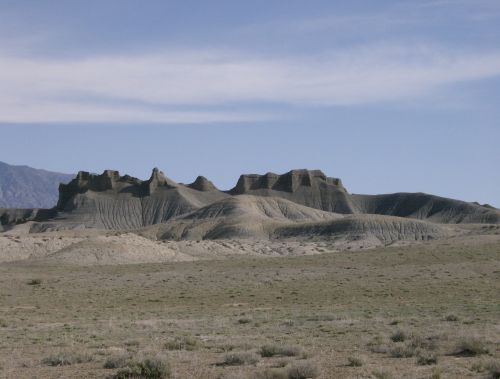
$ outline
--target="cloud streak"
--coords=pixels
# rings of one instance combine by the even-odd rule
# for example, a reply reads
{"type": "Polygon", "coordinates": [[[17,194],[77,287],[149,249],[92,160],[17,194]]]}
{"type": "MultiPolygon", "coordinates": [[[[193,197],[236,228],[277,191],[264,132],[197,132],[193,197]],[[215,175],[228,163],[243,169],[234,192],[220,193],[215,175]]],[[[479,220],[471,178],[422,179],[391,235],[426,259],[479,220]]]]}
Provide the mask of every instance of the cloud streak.
{"type": "Polygon", "coordinates": [[[279,116],[259,108],[256,104],[280,104],[293,107],[332,106],[347,106],[399,101],[414,98],[429,96],[451,84],[483,79],[500,75],[500,52],[475,53],[455,52],[427,46],[411,47],[375,45],[356,49],[349,49],[308,57],[299,56],[279,57],[249,55],[241,52],[217,50],[183,50],[125,55],[95,56],[80,58],[55,60],[36,57],[29,58],[12,55],[0,56],[0,122],[7,123],[99,122],[186,123],[256,121],[279,116]]]}

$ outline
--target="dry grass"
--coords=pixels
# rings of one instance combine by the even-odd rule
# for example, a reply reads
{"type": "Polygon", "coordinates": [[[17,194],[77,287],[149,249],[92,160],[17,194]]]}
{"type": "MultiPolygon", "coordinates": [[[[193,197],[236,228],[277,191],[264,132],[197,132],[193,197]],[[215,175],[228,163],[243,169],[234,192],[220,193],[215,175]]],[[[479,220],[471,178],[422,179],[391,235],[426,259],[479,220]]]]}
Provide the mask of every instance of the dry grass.
{"type": "Polygon", "coordinates": [[[258,362],[260,357],[256,354],[251,352],[236,352],[230,353],[225,355],[223,364],[228,366],[249,365],[253,365],[258,362]]]}
{"type": "Polygon", "coordinates": [[[489,379],[499,379],[500,377],[500,360],[492,360],[488,362],[487,362],[485,366],[488,376],[489,379]]]}
{"type": "Polygon", "coordinates": [[[171,374],[170,366],[165,360],[155,357],[145,358],[141,360],[132,361],[128,362],[126,366],[118,371],[115,375],[111,376],[114,379],[166,379],[170,378],[171,374]]]}
{"type": "Polygon", "coordinates": [[[408,337],[408,336],[406,332],[402,330],[398,330],[391,335],[390,339],[394,342],[404,342],[408,337]]]}
{"type": "Polygon", "coordinates": [[[459,341],[453,353],[453,354],[457,356],[461,356],[472,357],[484,354],[488,354],[489,350],[484,340],[479,337],[475,336],[471,336],[467,337],[462,337],[459,341]]]}
{"type": "Polygon", "coordinates": [[[85,363],[92,362],[93,358],[90,354],[86,354],[70,351],[59,351],[48,356],[42,359],[42,363],[49,366],[64,366],[85,363]]]}
{"type": "Polygon", "coordinates": [[[172,339],[167,341],[164,346],[168,350],[184,350],[191,351],[196,350],[199,346],[199,340],[194,337],[187,335],[177,336],[172,339]]]}
{"type": "Polygon", "coordinates": [[[350,356],[352,357],[348,357],[348,366],[353,367],[359,367],[363,366],[364,361],[363,360],[361,357],[357,356],[350,356]]]}
{"type": "Polygon", "coordinates": [[[421,351],[420,350],[417,354],[416,364],[421,365],[432,365],[437,364],[438,358],[436,354],[431,352],[421,351]]]}
{"type": "Polygon", "coordinates": [[[269,345],[265,345],[260,348],[259,352],[261,356],[266,358],[271,357],[279,356],[286,357],[291,357],[300,356],[304,354],[303,349],[298,346],[269,345]]]}
{"type": "Polygon", "coordinates": [[[319,376],[320,371],[318,367],[315,363],[311,362],[295,362],[287,371],[288,379],[306,379],[315,378],[319,376]]]}
{"type": "MultiPolygon", "coordinates": [[[[218,379],[231,375],[243,379],[289,379],[293,369],[299,373],[309,364],[319,379],[374,378],[432,378],[440,369],[442,378],[458,378],[495,377],[495,365],[488,369],[485,360],[499,361],[497,326],[500,321],[500,307],[494,300],[500,290],[500,246],[496,241],[475,245],[462,241],[455,243],[434,241],[415,246],[286,258],[258,258],[246,257],[215,261],[92,267],[66,267],[17,264],[0,264],[0,378],[55,378],[61,377],[98,379],[118,375],[138,375],[140,363],[146,358],[165,354],[172,378],[195,378],[218,379]],[[258,362],[235,365],[220,365],[228,354],[260,352],[265,345],[271,347],[258,362]],[[436,357],[438,364],[419,365],[418,358],[426,356],[436,357]],[[405,341],[393,342],[391,337],[396,331],[403,331],[405,341]],[[404,350],[412,351],[413,358],[392,358],[391,353],[401,356],[411,355],[404,350]],[[42,285],[26,285],[33,278],[40,278],[42,285]],[[363,364],[359,366],[349,359],[362,356],[363,364]],[[480,373],[471,369],[476,362],[481,362],[480,373]],[[446,315],[455,315],[459,321],[446,321],[446,315]],[[86,355],[92,359],[79,359],[77,355],[86,355]],[[311,359],[304,359],[304,351],[311,359]]],[[[318,243],[318,247],[328,250],[328,241],[318,243]]]]}

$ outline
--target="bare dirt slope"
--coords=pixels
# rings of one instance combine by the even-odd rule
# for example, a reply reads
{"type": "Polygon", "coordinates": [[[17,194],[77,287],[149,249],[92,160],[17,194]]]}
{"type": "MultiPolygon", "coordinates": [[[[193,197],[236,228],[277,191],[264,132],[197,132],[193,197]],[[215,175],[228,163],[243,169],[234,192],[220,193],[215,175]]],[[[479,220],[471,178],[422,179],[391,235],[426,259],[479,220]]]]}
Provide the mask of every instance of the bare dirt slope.
{"type": "Polygon", "coordinates": [[[242,238],[269,238],[278,225],[319,221],[336,219],[343,216],[303,206],[281,198],[268,198],[245,195],[232,197],[216,202],[184,216],[172,219],[165,223],[158,226],[157,237],[161,239],[219,239],[242,238]]]}
{"type": "Polygon", "coordinates": [[[387,215],[425,220],[437,223],[448,223],[452,224],[467,223],[485,223],[496,224],[500,223],[500,212],[491,206],[472,203],[421,193],[394,193],[396,194],[378,195],[350,195],[350,200],[357,212],[362,213],[387,215]]]}

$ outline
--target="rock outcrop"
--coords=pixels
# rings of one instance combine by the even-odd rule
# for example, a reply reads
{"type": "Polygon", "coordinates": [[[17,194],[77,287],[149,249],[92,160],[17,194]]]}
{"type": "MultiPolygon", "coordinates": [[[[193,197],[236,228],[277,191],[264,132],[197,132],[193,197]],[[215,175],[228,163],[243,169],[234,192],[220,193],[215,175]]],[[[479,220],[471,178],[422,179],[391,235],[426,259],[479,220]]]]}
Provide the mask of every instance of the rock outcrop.
{"type": "Polygon", "coordinates": [[[198,176],[194,182],[188,185],[188,187],[196,190],[205,192],[208,191],[218,191],[218,190],[212,182],[203,176],[198,176]]]}
{"type": "Polygon", "coordinates": [[[190,212],[220,199],[227,197],[228,195],[215,189],[211,190],[206,185],[203,191],[179,184],[166,177],[161,171],[155,168],[148,180],[144,181],[126,175],[121,177],[117,171],[106,170],[100,175],[95,175],[85,172],[80,172],[75,179],[68,184],[60,186],[60,199],[57,206],[59,212],[55,222],[63,221],[90,227],[110,229],[133,229],[166,221],[173,217],[190,212]]]}
{"type": "Polygon", "coordinates": [[[41,221],[48,220],[57,215],[56,209],[40,209],[10,208],[0,208],[0,232],[8,230],[13,227],[13,226],[31,221],[41,221]]]}
{"type": "Polygon", "coordinates": [[[398,228],[404,231],[401,238],[410,239],[414,233],[417,239],[425,239],[426,234],[438,236],[438,230],[431,227],[437,223],[485,223],[500,224],[500,211],[492,207],[419,193],[401,193],[385,195],[364,195],[348,194],[340,179],[328,177],[320,170],[294,170],[282,175],[271,173],[263,175],[242,175],[234,188],[226,192],[220,191],[206,177],[198,176],[193,183],[186,185],[175,182],[164,175],[159,169],[155,168],[148,180],[141,180],[127,175],[121,176],[118,171],[108,170],[99,175],[81,171],[71,182],[59,186],[59,201],[54,209],[0,209],[0,230],[6,230],[20,223],[32,221],[31,231],[45,231],[77,228],[81,227],[116,230],[135,230],[158,224],[165,224],[163,237],[168,236],[174,239],[193,238],[234,238],[239,237],[267,238],[276,233],[281,236],[309,233],[321,235],[334,234],[347,228],[352,228],[376,230],[377,239],[385,239],[383,229],[391,230],[389,239],[393,238],[398,228]],[[403,223],[400,218],[432,221],[431,226],[417,222],[403,223]],[[346,223],[333,222],[347,215],[360,216],[346,223]],[[379,215],[390,218],[369,217],[369,215],[379,215]],[[307,224],[303,228],[295,223],[307,224]]]}
{"type": "Polygon", "coordinates": [[[331,212],[346,214],[351,214],[355,211],[350,203],[349,196],[340,179],[327,177],[321,170],[308,170],[302,169],[300,170],[293,170],[283,175],[279,175],[272,173],[268,173],[264,175],[244,175],[240,176],[237,185],[228,192],[233,195],[246,194],[260,196],[267,196],[278,197],[286,199],[302,205],[331,212]]]}

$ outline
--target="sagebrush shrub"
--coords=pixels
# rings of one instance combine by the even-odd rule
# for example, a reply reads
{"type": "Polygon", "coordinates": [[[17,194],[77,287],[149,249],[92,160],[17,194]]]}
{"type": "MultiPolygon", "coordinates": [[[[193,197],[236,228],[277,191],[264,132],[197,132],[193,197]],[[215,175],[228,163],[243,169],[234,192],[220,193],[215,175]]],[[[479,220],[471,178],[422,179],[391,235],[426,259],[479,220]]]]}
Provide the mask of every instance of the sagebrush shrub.
{"type": "Polygon", "coordinates": [[[259,356],[254,353],[248,352],[236,352],[234,353],[230,353],[225,356],[224,360],[224,364],[227,365],[239,365],[254,364],[258,362],[259,360],[259,356]]]}

